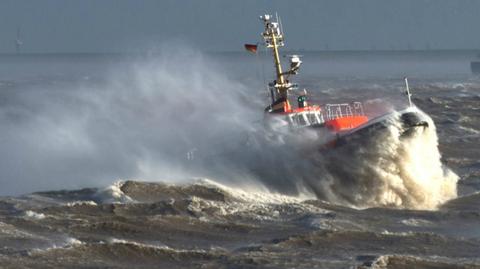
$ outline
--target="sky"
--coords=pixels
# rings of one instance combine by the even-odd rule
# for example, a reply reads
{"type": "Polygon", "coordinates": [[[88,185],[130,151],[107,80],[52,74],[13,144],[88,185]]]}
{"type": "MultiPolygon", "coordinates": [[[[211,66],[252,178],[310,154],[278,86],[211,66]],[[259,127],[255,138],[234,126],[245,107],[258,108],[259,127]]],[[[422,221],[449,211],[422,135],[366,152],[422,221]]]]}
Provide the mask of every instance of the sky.
{"type": "Polygon", "coordinates": [[[23,53],[85,53],[136,52],[154,48],[160,44],[182,42],[205,51],[240,51],[245,43],[259,41],[262,28],[258,15],[278,12],[282,19],[288,48],[294,50],[359,50],[446,49],[480,49],[480,15],[480,0],[404,0],[400,1],[382,0],[319,0],[315,1],[299,0],[295,1],[281,0],[277,1],[245,0],[238,1],[216,0],[67,0],[0,0],[0,53],[13,53],[17,29],[20,28],[23,53]]]}

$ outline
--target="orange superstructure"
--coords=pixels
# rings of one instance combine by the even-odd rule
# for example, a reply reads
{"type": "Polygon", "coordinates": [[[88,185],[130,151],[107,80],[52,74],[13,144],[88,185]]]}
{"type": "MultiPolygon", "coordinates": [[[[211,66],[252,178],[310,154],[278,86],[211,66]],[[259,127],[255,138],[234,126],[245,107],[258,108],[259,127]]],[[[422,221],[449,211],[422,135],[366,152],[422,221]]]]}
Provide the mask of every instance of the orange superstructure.
{"type": "Polygon", "coordinates": [[[360,126],[368,122],[368,117],[363,115],[359,115],[357,116],[346,116],[333,119],[325,122],[326,127],[330,128],[332,130],[337,132],[349,130],[360,126]]]}
{"type": "Polygon", "coordinates": [[[285,127],[287,126],[292,129],[300,129],[304,127],[324,128],[335,135],[340,132],[344,132],[358,127],[368,122],[368,117],[364,114],[362,104],[358,102],[337,104],[315,105],[309,105],[306,88],[298,95],[296,109],[291,105],[289,99],[289,92],[298,91],[298,86],[290,82],[290,77],[297,74],[302,63],[300,59],[301,55],[289,55],[290,61],[289,69],[285,71],[280,62],[279,47],[284,46],[284,35],[278,17],[276,21],[272,21],[273,17],[269,15],[260,16],[264,24],[264,31],[262,35],[265,47],[272,49],[276,77],[269,85],[271,99],[271,103],[265,110],[268,119],[281,117],[285,120],[279,125],[285,127]]]}

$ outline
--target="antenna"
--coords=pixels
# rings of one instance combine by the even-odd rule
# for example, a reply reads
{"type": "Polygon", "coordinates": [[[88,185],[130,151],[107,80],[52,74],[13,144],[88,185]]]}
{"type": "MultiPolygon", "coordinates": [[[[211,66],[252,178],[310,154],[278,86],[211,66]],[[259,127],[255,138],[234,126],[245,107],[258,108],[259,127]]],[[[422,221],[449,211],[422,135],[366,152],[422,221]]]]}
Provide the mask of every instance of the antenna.
{"type": "Polygon", "coordinates": [[[408,97],[409,105],[411,108],[412,106],[411,98],[412,94],[410,92],[409,86],[408,79],[407,77],[404,78],[406,87],[406,93],[408,97]]]}
{"type": "Polygon", "coordinates": [[[277,20],[279,24],[281,35],[282,33],[283,38],[285,37],[282,24],[281,17],[277,15],[278,19],[277,20]]]}

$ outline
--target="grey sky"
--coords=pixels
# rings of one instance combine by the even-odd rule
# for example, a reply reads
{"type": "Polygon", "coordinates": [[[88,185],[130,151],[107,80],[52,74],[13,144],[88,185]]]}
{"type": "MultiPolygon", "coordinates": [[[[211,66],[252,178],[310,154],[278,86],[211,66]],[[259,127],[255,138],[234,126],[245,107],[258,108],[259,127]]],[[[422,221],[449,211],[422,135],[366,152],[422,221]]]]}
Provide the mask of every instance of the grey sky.
{"type": "Polygon", "coordinates": [[[480,47],[480,0],[405,0],[399,1],[379,0],[281,1],[241,0],[237,1],[205,0],[165,0],[161,1],[133,0],[85,0],[81,1],[71,0],[0,0],[0,54],[13,52],[17,25],[21,28],[24,52],[120,52],[142,50],[155,47],[159,43],[180,40],[193,42],[195,47],[205,50],[220,50],[224,51],[241,50],[243,43],[257,41],[262,27],[257,16],[263,13],[278,11],[282,18],[287,38],[287,46],[292,49],[320,50],[324,48],[353,50],[360,49],[424,49],[428,47],[435,49],[475,49],[480,47]]]}

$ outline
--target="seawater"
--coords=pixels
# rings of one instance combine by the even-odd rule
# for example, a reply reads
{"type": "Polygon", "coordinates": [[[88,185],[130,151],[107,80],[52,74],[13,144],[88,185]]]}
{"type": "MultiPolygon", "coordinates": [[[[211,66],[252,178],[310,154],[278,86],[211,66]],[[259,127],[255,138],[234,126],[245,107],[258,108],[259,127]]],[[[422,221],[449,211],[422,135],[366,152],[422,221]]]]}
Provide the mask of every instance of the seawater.
{"type": "Polygon", "coordinates": [[[469,62],[476,54],[468,51],[438,52],[302,52],[304,64],[296,81],[309,92],[310,101],[322,104],[358,100],[373,114],[379,103],[399,107],[406,106],[402,77],[409,76],[415,104],[432,118],[431,128],[409,140],[399,140],[395,126],[369,146],[359,145],[355,155],[342,155],[333,175],[319,168],[327,160],[308,155],[316,166],[307,166],[278,139],[268,138],[273,144],[266,148],[261,140],[263,109],[269,98],[263,84],[273,76],[268,56],[237,53],[205,53],[181,46],[174,51],[163,49],[147,55],[1,55],[0,67],[1,184],[0,219],[1,265],[7,267],[130,267],[283,268],[407,267],[479,267],[478,252],[480,248],[478,221],[480,170],[478,141],[480,132],[480,80],[469,72],[469,62]],[[266,169],[276,172],[265,175],[266,169]]]}

